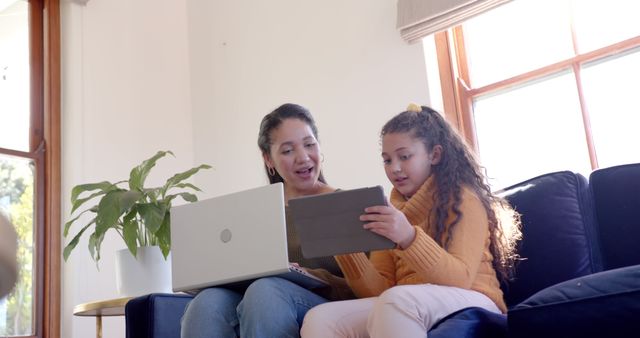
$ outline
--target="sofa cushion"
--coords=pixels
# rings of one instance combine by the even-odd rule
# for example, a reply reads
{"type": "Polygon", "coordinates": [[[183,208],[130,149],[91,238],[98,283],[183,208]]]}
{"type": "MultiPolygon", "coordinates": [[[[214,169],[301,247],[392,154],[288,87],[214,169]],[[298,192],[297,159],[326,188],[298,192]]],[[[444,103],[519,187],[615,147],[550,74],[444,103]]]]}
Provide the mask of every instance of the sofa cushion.
{"type": "Polygon", "coordinates": [[[510,337],[617,337],[628,336],[623,333],[632,333],[634,337],[640,330],[640,265],[606,271],[578,278],[555,285],[540,291],[512,309],[508,313],[508,324],[510,337]]]}
{"type": "Polygon", "coordinates": [[[507,305],[512,306],[527,298],[536,292],[554,284],[602,270],[595,224],[595,217],[592,210],[587,180],[584,176],[568,171],[560,171],[539,176],[504,189],[498,195],[505,197],[522,216],[522,228],[523,238],[518,247],[518,252],[523,260],[517,263],[515,280],[503,287],[507,305]]]}
{"type": "Polygon", "coordinates": [[[603,264],[605,269],[617,268],[631,265],[640,264],[640,251],[637,246],[640,241],[640,164],[628,164],[595,170],[590,176],[590,184],[593,196],[596,217],[598,222],[599,236],[603,254],[603,264]]]}

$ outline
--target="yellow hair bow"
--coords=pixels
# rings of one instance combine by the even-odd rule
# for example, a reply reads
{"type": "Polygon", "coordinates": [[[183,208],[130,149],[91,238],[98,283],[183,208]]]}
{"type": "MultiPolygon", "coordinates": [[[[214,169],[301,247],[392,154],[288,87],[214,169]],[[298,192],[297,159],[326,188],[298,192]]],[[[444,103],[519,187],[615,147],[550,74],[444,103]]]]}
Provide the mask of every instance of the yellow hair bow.
{"type": "Polygon", "coordinates": [[[410,103],[407,108],[407,111],[412,112],[421,112],[423,108],[415,103],[410,103]]]}

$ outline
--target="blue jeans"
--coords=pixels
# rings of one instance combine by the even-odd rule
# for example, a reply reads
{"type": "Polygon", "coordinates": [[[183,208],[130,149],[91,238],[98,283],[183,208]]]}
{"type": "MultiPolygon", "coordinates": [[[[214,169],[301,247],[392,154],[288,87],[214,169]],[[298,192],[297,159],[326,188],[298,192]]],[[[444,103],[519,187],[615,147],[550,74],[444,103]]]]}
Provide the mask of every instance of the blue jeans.
{"type": "Polygon", "coordinates": [[[300,329],[305,313],[314,306],[328,301],[324,298],[287,280],[276,277],[268,277],[254,281],[247,289],[243,295],[227,289],[219,288],[212,288],[203,290],[188,304],[181,322],[181,337],[186,338],[240,337],[247,338],[300,337],[300,329]]]}

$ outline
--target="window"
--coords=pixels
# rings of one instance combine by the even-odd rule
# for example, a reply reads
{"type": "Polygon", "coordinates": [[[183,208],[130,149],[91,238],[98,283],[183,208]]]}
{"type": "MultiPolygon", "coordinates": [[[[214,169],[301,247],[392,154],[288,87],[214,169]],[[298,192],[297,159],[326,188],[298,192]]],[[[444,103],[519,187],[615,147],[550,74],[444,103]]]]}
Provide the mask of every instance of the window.
{"type": "Polygon", "coordinates": [[[57,0],[0,0],[0,210],[7,215],[16,229],[18,236],[18,252],[19,274],[18,281],[10,294],[0,300],[0,337],[59,337],[59,258],[60,254],[59,179],[60,156],[59,143],[59,5],[57,0]]]}
{"type": "Polygon", "coordinates": [[[640,144],[640,136],[636,127],[640,121],[640,110],[633,100],[638,91],[636,82],[640,74],[640,23],[635,16],[640,10],[640,3],[626,0],[599,1],[583,0],[517,0],[471,19],[449,31],[435,34],[435,42],[441,79],[443,102],[447,115],[461,130],[471,145],[476,148],[494,189],[499,189],[537,175],[558,170],[571,170],[587,175],[595,168],[640,161],[640,152],[630,150],[633,145],[640,144]]]}

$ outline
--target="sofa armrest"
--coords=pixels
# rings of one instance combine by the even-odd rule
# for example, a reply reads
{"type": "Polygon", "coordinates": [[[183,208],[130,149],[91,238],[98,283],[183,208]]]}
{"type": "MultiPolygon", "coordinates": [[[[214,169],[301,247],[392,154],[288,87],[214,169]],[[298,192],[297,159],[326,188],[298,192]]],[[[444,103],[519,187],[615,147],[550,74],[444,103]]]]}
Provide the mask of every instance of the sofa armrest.
{"type": "Polygon", "coordinates": [[[181,294],[170,294],[156,293],[134,298],[125,305],[126,338],[180,338],[180,323],[185,309],[188,303],[193,297],[189,295],[181,294]]]}
{"type": "Polygon", "coordinates": [[[569,338],[576,337],[623,337],[636,334],[640,329],[640,282],[640,265],[636,265],[597,273],[563,282],[540,291],[508,311],[508,322],[509,336],[514,338],[547,337],[569,338]]]}

